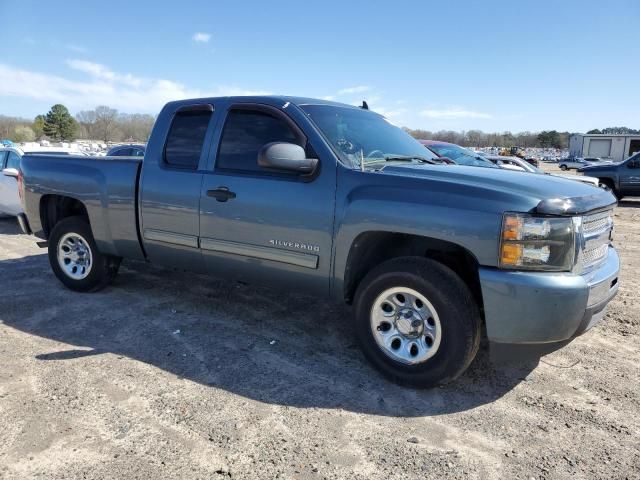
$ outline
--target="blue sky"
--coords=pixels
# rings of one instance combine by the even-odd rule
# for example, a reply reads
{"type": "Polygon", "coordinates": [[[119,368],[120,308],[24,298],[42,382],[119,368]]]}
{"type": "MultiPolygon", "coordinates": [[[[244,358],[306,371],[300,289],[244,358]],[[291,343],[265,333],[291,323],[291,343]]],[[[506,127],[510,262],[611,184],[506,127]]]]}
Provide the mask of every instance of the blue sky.
{"type": "Polygon", "coordinates": [[[623,126],[640,129],[640,2],[635,0],[583,1],[366,1],[190,1],[172,2],[71,0],[62,2],[0,0],[0,114],[32,117],[59,102],[68,106],[72,113],[104,103],[124,112],[156,113],[167,100],[197,96],[266,93],[302,95],[355,103],[366,98],[372,109],[387,115],[394,123],[414,128],[497,131],[552,130],[585,131],[594,127],[623,126]]]}

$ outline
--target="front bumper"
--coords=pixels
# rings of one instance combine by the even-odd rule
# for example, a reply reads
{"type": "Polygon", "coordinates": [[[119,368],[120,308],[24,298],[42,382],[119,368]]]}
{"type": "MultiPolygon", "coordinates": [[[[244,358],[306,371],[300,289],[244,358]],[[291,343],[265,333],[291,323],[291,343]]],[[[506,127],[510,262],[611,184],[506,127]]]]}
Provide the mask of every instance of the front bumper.
{"type": "Polygon", "coordinates": [[[597,269],[581,276],[569,273],[517,272],[481,267],[479,272],[483,299],[487,334],[490,341],[501,343],[547,343],[567,340],[583,333],[600,321],[605,315],[607,305],[618,291],[619,258],[615,249],[610,247],[606,262],[597,269]]]}

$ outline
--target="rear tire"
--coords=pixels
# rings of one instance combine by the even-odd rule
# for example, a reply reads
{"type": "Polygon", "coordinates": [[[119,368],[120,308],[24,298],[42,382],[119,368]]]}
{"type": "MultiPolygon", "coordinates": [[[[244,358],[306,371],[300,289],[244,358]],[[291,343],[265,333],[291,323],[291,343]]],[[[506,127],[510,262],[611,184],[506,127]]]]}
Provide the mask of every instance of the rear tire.
{"type": "Polygon", "coordinates": [[[358,287],[355,298],[356,329],[358,340],[365,356],[381,373],[398,384],[420,388],[429,388],[452,381],[466,370],[476,355],[481,337],[481,319],[478,307],[468,287],[453,271],[438,262],[420,257],[403,257],[384,262],[367,274],[358,287]]]}
{"type": "Polygon", "coordinates": [[[560,165],[560,169],[563,171],[567,171],[568,169],[567,165],[566,165],[562,164],[564,165],[560,165]]]}
{"type": "Polygon", "coordinates": [[[97,248],[90,226],[84,217],[75,216],[65,218],[55,225],[48,239],[48,254],[51,267],[57,278],[69,289],[80,292],[91,292],[100,290],[112,282],[118,271],[121,259],[117,257],[102,254],[97,248]]]}

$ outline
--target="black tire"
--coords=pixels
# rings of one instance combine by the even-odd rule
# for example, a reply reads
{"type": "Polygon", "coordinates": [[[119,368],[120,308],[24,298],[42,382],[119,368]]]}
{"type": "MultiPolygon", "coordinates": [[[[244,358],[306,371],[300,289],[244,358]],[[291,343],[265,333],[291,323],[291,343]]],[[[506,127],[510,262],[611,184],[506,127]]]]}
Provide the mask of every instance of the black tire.
{"type": "Polygon", "coordinates": [[[449,382],[461,375],[468,367],[478,351],[481,335],[481,316],[477,305],[470,290],[457,274],[441,263],[420,257],[403,257],[384,262],[367,274],[358,287],[355,298],[356,331],[359,342],[365,356],[381,373],[398,384],[420,388],[429,388],[449,382]],[[393,287],[406,287],[418,292],[428,299],[435,308],[440,319],[441,329],[441,338],[439,347],[433,356],[418,364],[406,364],[393,359],[379,347],[373,335],[370,317],[375,300],[384,292],[393,287]]]}
{"type": "Polygon", "coordinates": [[[564,165],[560,165],[560,169],[563,171],[567,171],[568,169],[567,165],[566,165],[562,164],[564,165]]]}
{"type": "Polygon", "coordinates": [[[52,230],[48,240],[48,254],[51,267],[55,275],[67,288],[79,292],[92,292],[100,290],[112,282],[118,271],[121,259],[117,257],[101,254],[97,248],[90,226],[84,217],[74,216],[65,218],[56,224],[52,230]],[[58,248],[63,237],[68,234],[75,234],[85,239],[92,257],[91,267],[87,276],[81,279],[74,279],[65,272],[58,261],[58,248]]]}

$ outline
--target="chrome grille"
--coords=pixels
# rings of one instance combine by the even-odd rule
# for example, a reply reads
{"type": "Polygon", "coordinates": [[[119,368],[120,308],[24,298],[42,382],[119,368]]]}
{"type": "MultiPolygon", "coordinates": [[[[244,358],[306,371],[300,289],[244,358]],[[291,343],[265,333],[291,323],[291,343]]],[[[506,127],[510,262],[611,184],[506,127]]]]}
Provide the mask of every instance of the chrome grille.
{"type": "Polygon", "coordinates": [[[588,236],[600,233],[602,231],[606,230],[610,230],[613,224],[612,217],[613,210],[608,211],[590,215],[583,217],[582,225],[585,236],[588,236]]]}
{"type": "Polygon", "coordinates": [[[611,232],[613,228],[613,210],[606,211],[582,217],[582,241],[581,262],[583,270],[587,270],[594,267],[606,259],[610,242],[611,232]]]}

